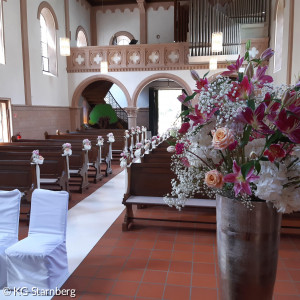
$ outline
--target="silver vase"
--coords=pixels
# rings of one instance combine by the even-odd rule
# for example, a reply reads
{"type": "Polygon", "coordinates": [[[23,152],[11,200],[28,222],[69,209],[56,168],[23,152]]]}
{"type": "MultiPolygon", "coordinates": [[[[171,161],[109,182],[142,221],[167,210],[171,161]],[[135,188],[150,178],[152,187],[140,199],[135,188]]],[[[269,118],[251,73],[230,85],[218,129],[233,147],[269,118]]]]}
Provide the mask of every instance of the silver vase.
{"type": "Polygon", "coordinates": [[[217,196],[217,239],[218,261],[218,276],[220,296],[220,300],[272,300],[274,286],[276,277],[281,221],[281,215],[270,203],[262,202],[253,202],[252,210],[248,208],[240,201],[221,196],[217,196]]]}

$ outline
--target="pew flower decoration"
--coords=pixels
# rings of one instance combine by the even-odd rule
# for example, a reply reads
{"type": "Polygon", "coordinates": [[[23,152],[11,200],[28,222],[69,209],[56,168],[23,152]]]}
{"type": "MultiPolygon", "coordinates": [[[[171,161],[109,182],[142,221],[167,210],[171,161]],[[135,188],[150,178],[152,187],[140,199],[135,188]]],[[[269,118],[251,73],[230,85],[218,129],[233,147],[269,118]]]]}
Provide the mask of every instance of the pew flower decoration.
{"type": "Polygon", "coordinates": [[[141,133],[141,128],[138,126],[136,126],[136,133],[139,134],[141,133]]]}
{"type": "Polygon", "coordinates": [[[95,145],[99,146],[103,146],[104,144],[104,138],[102,136],[98,136],[97,139],[97,144],[95,145]]]}
{"type": "Polygon", "coordinates": [[[135,128],[133,126],[131,129],[131,135],[135,135],[136,133],[135,128]]]}
{"type": "Polygon", "coordinates": [[[142,132],[147,132],[147,128],[143,126],[142,127],[142,132]]]}
{"type": "Polygon", "coordinates": [[[90,150],[91,148],[91,144],[90,140],[86,139],[84,139],[83,142],[83,146],[84,150],[90,150]]]}
{"type": "Polygon", "coordinates": [[[64,143],[62,146],[64,154],[63,152],[63,156],[70,156],[72,155],[72,151],[71,149],[72,147],[70,143],[64,143]]]}
{"type": "Polygon", "coordinates": [[[39,154],[39,150],[34,150],[32,153],[31,159],[31,163],[33,164],[40,165],[38,164],[43,164],[44,158],[39,154]]]}
{"type": "Polygon", "coordinates": [[[115,142],[115,139],[113,133],[109,133],[107,134],[108,140],[108,142],[111,143],[115,142]]]}
{"type": "Polygon", "coordinates": [[[184,116],[188,118],[177,132],[176,140],[173,144],[175,151],[171,165],[176,177],[171,183],[173,192],[165,197],[166,204],[180,208],[184,206],[186,199],[200,193],[213,198],[218,194],[243,201],[246,205],[251,206],[252,201],[264,200],[273,204],[279,212],[288,213],[300,210],[300,81],[293,86],[283,86],[277,87],[272,84],[273,78],[266,74],[267,66],[265,62],[275,53],[270,49],[265,50],[260,58],[251,60],[249,55],[250,43],[247,42],[245,57],[240,58],[224,72],[211,82],[192,71],[192,75],[196,82],[197,89],[193,95],[186,97],[184,101],[187,105],[188,109],[184,116]],[[198,94],[198,102],[193,108],[189,102],[198,94]],[[239,70],[243,62],[246,66],[243,74],[239,70]]]}
{"type": "Polygon", "coordinates": [[[129,132],[129,130],[125,130],[125,137],[128,139],[130,137],[129,132]]]}
{"type": "Polygon", "coordinates": [[[127,161],[129,157],[127,153],[122,152],[120,155],[121,156],[120,160],[120,164],[121,168],[125,168],[127,165],[127,161]]]}

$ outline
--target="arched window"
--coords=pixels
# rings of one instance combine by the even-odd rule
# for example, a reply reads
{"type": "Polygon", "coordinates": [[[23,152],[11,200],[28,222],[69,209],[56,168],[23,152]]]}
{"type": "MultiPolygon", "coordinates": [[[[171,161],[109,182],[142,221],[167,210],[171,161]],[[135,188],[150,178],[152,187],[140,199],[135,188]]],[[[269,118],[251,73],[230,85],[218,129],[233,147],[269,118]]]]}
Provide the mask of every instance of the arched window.
{"type": "Polygon", "coordinates": [[[122,31],[115,33],[113,37],[112,37],[110,41],[110,45],[129,45],[129,44],[134,38],[134,36],[130,33],[125,31],[122,31]]]}
{"type": "Polygon", "coordinates": [[[0,0],[0,64],[5,64],[5,60],[4,43],[4,34],[3,17],[3,2],[4,1],[0,0]]]}
{"type": "Polygon", "coordinates": [[[275,45],[274,66],[274,73],[280,70],[281,70],[282,65],[283,37],[284,17],[284,0],[278,0],[276,8],[276,12],[275,33],[275,45]]]}
{"type": "Polygon", "coordinates": [[[57,75],[57,54],[56,43],[57,45],[56,38],[56,29],[58,29],[57,20],[53,10],[51,6],[46,2],[42,2],[39,7],[38,12],[38,17],[40,21],[41,41],[41,48],[42,68],[43,74],[51,74],[55,76],[57,75]]]}
{"type": "Polygon", "coordinates": [[[88,46],[88,43],[86,31],[80,26],[77,28],[76,35],[77,47],[84,47],[88,46]]]}

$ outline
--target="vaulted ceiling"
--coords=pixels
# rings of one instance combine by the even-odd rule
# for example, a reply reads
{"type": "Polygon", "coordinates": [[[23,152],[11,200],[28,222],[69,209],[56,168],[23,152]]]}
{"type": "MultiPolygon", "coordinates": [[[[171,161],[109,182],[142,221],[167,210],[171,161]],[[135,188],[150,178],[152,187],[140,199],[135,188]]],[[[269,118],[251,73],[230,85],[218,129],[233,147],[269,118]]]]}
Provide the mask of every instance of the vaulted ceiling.
{"type": "MultiPolygon", "coordinates": [[[[131,4],[136,4],[137,2],[137,0],[86,0],[93,6],[110,5],[114,5],[131,4]]],[[[171,2],[174,0],[145,0],[145,3],[149,3],[166,2],[171,2]]]]}

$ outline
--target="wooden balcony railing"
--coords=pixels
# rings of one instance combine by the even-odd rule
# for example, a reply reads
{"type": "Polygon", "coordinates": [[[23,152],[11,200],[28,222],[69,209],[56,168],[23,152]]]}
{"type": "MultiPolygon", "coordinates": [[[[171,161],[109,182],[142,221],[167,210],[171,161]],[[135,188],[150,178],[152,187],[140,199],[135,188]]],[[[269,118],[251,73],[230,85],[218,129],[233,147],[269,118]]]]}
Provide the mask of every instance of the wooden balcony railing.
{"type": "MultiPolygon", "coordinates": [[[[71,54],[67,60],[67,70],[69,73],[82,72],[100,72],[100,61],[108,61],[108,68],[110,72],[142,71],[165,70],[209,69],[209,56],[201,57],[201,63],[197,63],[190,64],[188,59],[190,52],[189,43],[170,43],[168,44],[146,44],[122,46],[93,46],[77,48],[71,48],[71,54]]],[[[252,39],[253,52],[259,54],[268,47],[268,38],[252,39]]],[[[226,68],[226,57],[223,61],[218,63],[218,68],[226,68]]],[[[245,41],[243,41],[241,47],[241,56],[245,53],[245,41]]]]}

